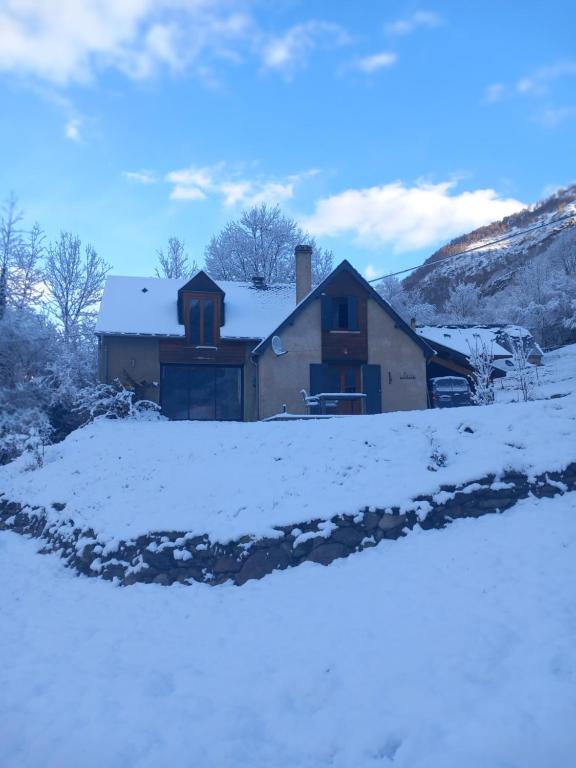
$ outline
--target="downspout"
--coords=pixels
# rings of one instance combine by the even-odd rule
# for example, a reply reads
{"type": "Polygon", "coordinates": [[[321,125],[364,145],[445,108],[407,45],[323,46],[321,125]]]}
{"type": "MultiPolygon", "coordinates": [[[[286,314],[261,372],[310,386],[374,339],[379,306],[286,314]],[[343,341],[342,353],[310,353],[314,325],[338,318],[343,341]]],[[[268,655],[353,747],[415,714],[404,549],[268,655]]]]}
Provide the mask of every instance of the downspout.
{"type": "Polygon", "coordinates": [[[255,369],[255,380],[256,384],[255,388],[256,404],[256,421],[260,421],[260,412],[259,389],[259,375],[258,356],[251,354],[250,359],[255,369]]]}

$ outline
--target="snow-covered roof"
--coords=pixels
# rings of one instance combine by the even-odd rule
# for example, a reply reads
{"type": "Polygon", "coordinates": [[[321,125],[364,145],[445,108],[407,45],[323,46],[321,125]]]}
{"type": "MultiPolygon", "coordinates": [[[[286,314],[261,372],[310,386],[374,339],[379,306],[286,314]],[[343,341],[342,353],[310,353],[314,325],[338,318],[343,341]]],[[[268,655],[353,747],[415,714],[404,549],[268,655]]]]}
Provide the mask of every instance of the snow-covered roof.
{"type": "MultiPolygon", "coordinates": [[[[185,336],[185,327],[178,323],[177,308],[177,292],[188,280],[142,277],[108,276],[96,326],[96,333],[111,334],[154,335],[180,337],[185,336]]],[[[288,315],[295,305],[295,288],[291,285],[270,286],[265,289],[256,288],[250,283],[215,281],[225,293],[225,323],[221,330],[221,337],[231,339],[245,338],[256,339],[264,338],[288,315]]]]}
{"type": "Polygon", "coordinates": [[[444,326],[418,326],[416,332],[424,339],[451,349],[465,356],[469,356],[471,350],[474,350],[477,345],[486,345],[491,349],[494,356],[510,356],[510,352],[497,342],[497,329],[479,326],[466,327],[444,326]]]}
{"type": "Polygon", "coordinates": [[[470,348],[474,349],[477,344],[481,346],[486,345],[491,348],[495,357],[510,357],[512,353],[512,346],[509,339],[521,339],[525,349],[529,355],[544,355],[543,351],[533,338],[529,330],[524,327],[516,325],[492,324],[488,325],[456,325],[434,326],[420,326],[415,330],[420,336],[430,342],[444,346],[466,356],[470,355],[470,348]]]}

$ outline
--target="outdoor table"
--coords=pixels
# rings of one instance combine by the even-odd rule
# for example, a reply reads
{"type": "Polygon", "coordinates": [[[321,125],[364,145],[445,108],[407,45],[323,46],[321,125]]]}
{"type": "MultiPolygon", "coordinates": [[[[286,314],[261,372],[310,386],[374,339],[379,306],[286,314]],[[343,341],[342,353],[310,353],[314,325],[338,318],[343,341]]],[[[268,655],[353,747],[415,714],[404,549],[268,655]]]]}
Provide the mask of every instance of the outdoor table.
{"type": "Polygon", "coordinates": [[[366,398],[366,394],[362,393],[350,393],[338,392],[336,393],[317,393],[309,397],[313,398],[318,401],[318,406],[319,404],[321,414],[326,414],[326,407],[337,407],[339,401],[346,401],[363,400],[366,398]]]}

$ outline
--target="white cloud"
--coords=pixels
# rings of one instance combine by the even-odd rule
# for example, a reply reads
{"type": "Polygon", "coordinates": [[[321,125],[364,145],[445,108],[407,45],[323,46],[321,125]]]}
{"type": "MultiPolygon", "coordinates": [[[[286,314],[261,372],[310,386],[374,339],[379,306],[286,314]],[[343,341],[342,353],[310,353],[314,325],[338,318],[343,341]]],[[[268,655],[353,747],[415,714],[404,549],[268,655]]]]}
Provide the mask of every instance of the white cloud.
{"type": "Polygon", "coordinates": [[[156,183],[158,179],[154,173],[150,171],[146,170],[142,170],[138,171],[125,171],[121,174],[129,181],[137,184],[148,185],[156,183]]]}
{"type": "Polygon", "coordinates": [[[351,233],[359,244],[369,247],[390,246],[397,252],[433,246],[465,232],[500,219],[526,206],[516,199],[500,198],[493,189],[482,189],[466,192],[454,193],[455,181],[434,184],[418,183],[410,187],[401,182],[361,189],[350,189],[317,202],[314,213],[302,220],[302,224],[313,234],[319,236],[336,236],[351,233]]]}
{"type": "Polygon", "coordinates": [[[227,0],[58,0],[11,0],[0,9],[0,70],[34,77],[60,85],[90,79],[97,69],[114,67],[134,78],[151,76],[161,65],[175,70],[194,65],[203,55],[209,58],[223,58],[234,53],[234,47],[241,41],[249,43],[250,17],[233,9],[227,0]]]}
{"type": "Polygon", "coordinates": [[[194,201],[205,199],[208,196],[200,188],[196,187],[185,186],[177,184],[170,193],[170,198],[175,200],[194,201]]]}
{"type": "Polygon", "coordinates": [[[368,74],[370,74],[380,69],[389,67],[395,64],[397,60],[397,54],[390,52],[381,52],[357,60],[355,64],[356,68],[368,74]]]}
{"type": "Polygon", "coordinates": [[[437,12],[424,11],[420,11],[414,13],[406,18],[398,19],[386,25],[385,30],[392,35],[406,35],[410,34],[420,27],[433,28],[443,25],[443,18],[437,12]]]}
{"type": "Polygon", "coordinates": [[[538,69],[533,73],[520,79],[516,84],[517,91],[522,94],[543,94],[547,93],[552,82],[560,78],[567,76],[576,76],[576,61],[563,61],[538,69]]]}
{"type": "Polygon", "coordinates": [[[372,264],[368,264],[363,271],[363,275],[368,281],[378,277],[378,276],[382,274],[382,269],[376,267],[372,264]]]}
{"type": "Polygon", "coordinates": [[[65,126],[65,136],[66,138],[75,142],[80,142],[81,140],[80,128],[81,124],[81,120],[78,118],[73,118],[68,120],[65,126]]]}
{"type": "Polygon", "coordinates": [[[165,181],[172,185],[170,199],[186,201],[201,200],[210,197],[219,198],[225,207],[233,207],[237,205],[250,206],[262,203],[274,204],[283,202],[293,197],[296,185],[306,178],[314,175],[318,172],[314,169],[297,174],[290,175],[281,180],[261,178],[247,178],[230,170],[221,162],[212,166],[198,167],[193,166],[188,168],[171,171],[165,175],[165,181]]]}
{"type": "Polygon", "coordinates": [[[494,103],[502,100],[506,93],[506,86],[502,83],[494,83],[487,86],[485,90],[484,98],[485,102],[494,103]]]}
{"type": "Polygon", "coordinates": [[[266,42],[262,51],[262,59],[264,68],[281,72],[290,78],[294,71],[305,66],[310,55],[314,49],[321,45],[329,47],[345,45],[350,42],[350,37],[344,28],[334,23],[316,20],[312,20],[305,23],[293,26],[282,35],[273,37],[266,42]]]}
{"type": "Polygon", "coordinates": [[[549,107],[542,110],[534,116],[534,122],[536,122],[547,128],[555,128],[563,122],[576,116],[576,107],[549,107]]]}

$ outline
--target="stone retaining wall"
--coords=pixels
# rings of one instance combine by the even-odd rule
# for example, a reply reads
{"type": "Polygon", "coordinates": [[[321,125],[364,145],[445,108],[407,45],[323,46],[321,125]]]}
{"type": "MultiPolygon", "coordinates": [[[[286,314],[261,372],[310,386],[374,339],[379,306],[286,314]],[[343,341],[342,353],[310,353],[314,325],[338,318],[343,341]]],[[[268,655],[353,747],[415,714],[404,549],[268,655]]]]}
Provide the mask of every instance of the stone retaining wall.
{"type": "MultiPolygon", "coordinates": [[[[0,497],[0,529],[8,529],[45,540],[42,553],[58,552],[71,568],[82,574],[116,581],[119,585],[130,585],[139,582],[164,584],[202,582],[215,585],[230,581],[240,586],[250,579],[259,579],[273,571],[295,566],[308,561],[326,565],[334,560],[376,545],[383,539],[397,539],[417,525],[423,529],[442,528],[455,519],[502,512],[529,495],[548,497],[576,490],[576,461],[560,472],[551,472],[532,478],[517,472],[508,472],[499,477],[489,476],[461,487],[443,486],[432,496],[416,497],[408,509],[390,508],[366,508],[354,514],[337,516],[328,521],[314,520],[299,524],[277,527],[273,537],[258,539],[249,535],[228,544],[212,543],[207,535],[199,536],[183,532],[165,531],[151,533],[132,540],[109,543],[99,540],[95,530],[77,528],[73,521],[63,518],[57,522],[48,522],[45,508],[22,505],[0,497]]],[[[54,504],[55,511],[64,512],[66,504],[54,504]]]]}

